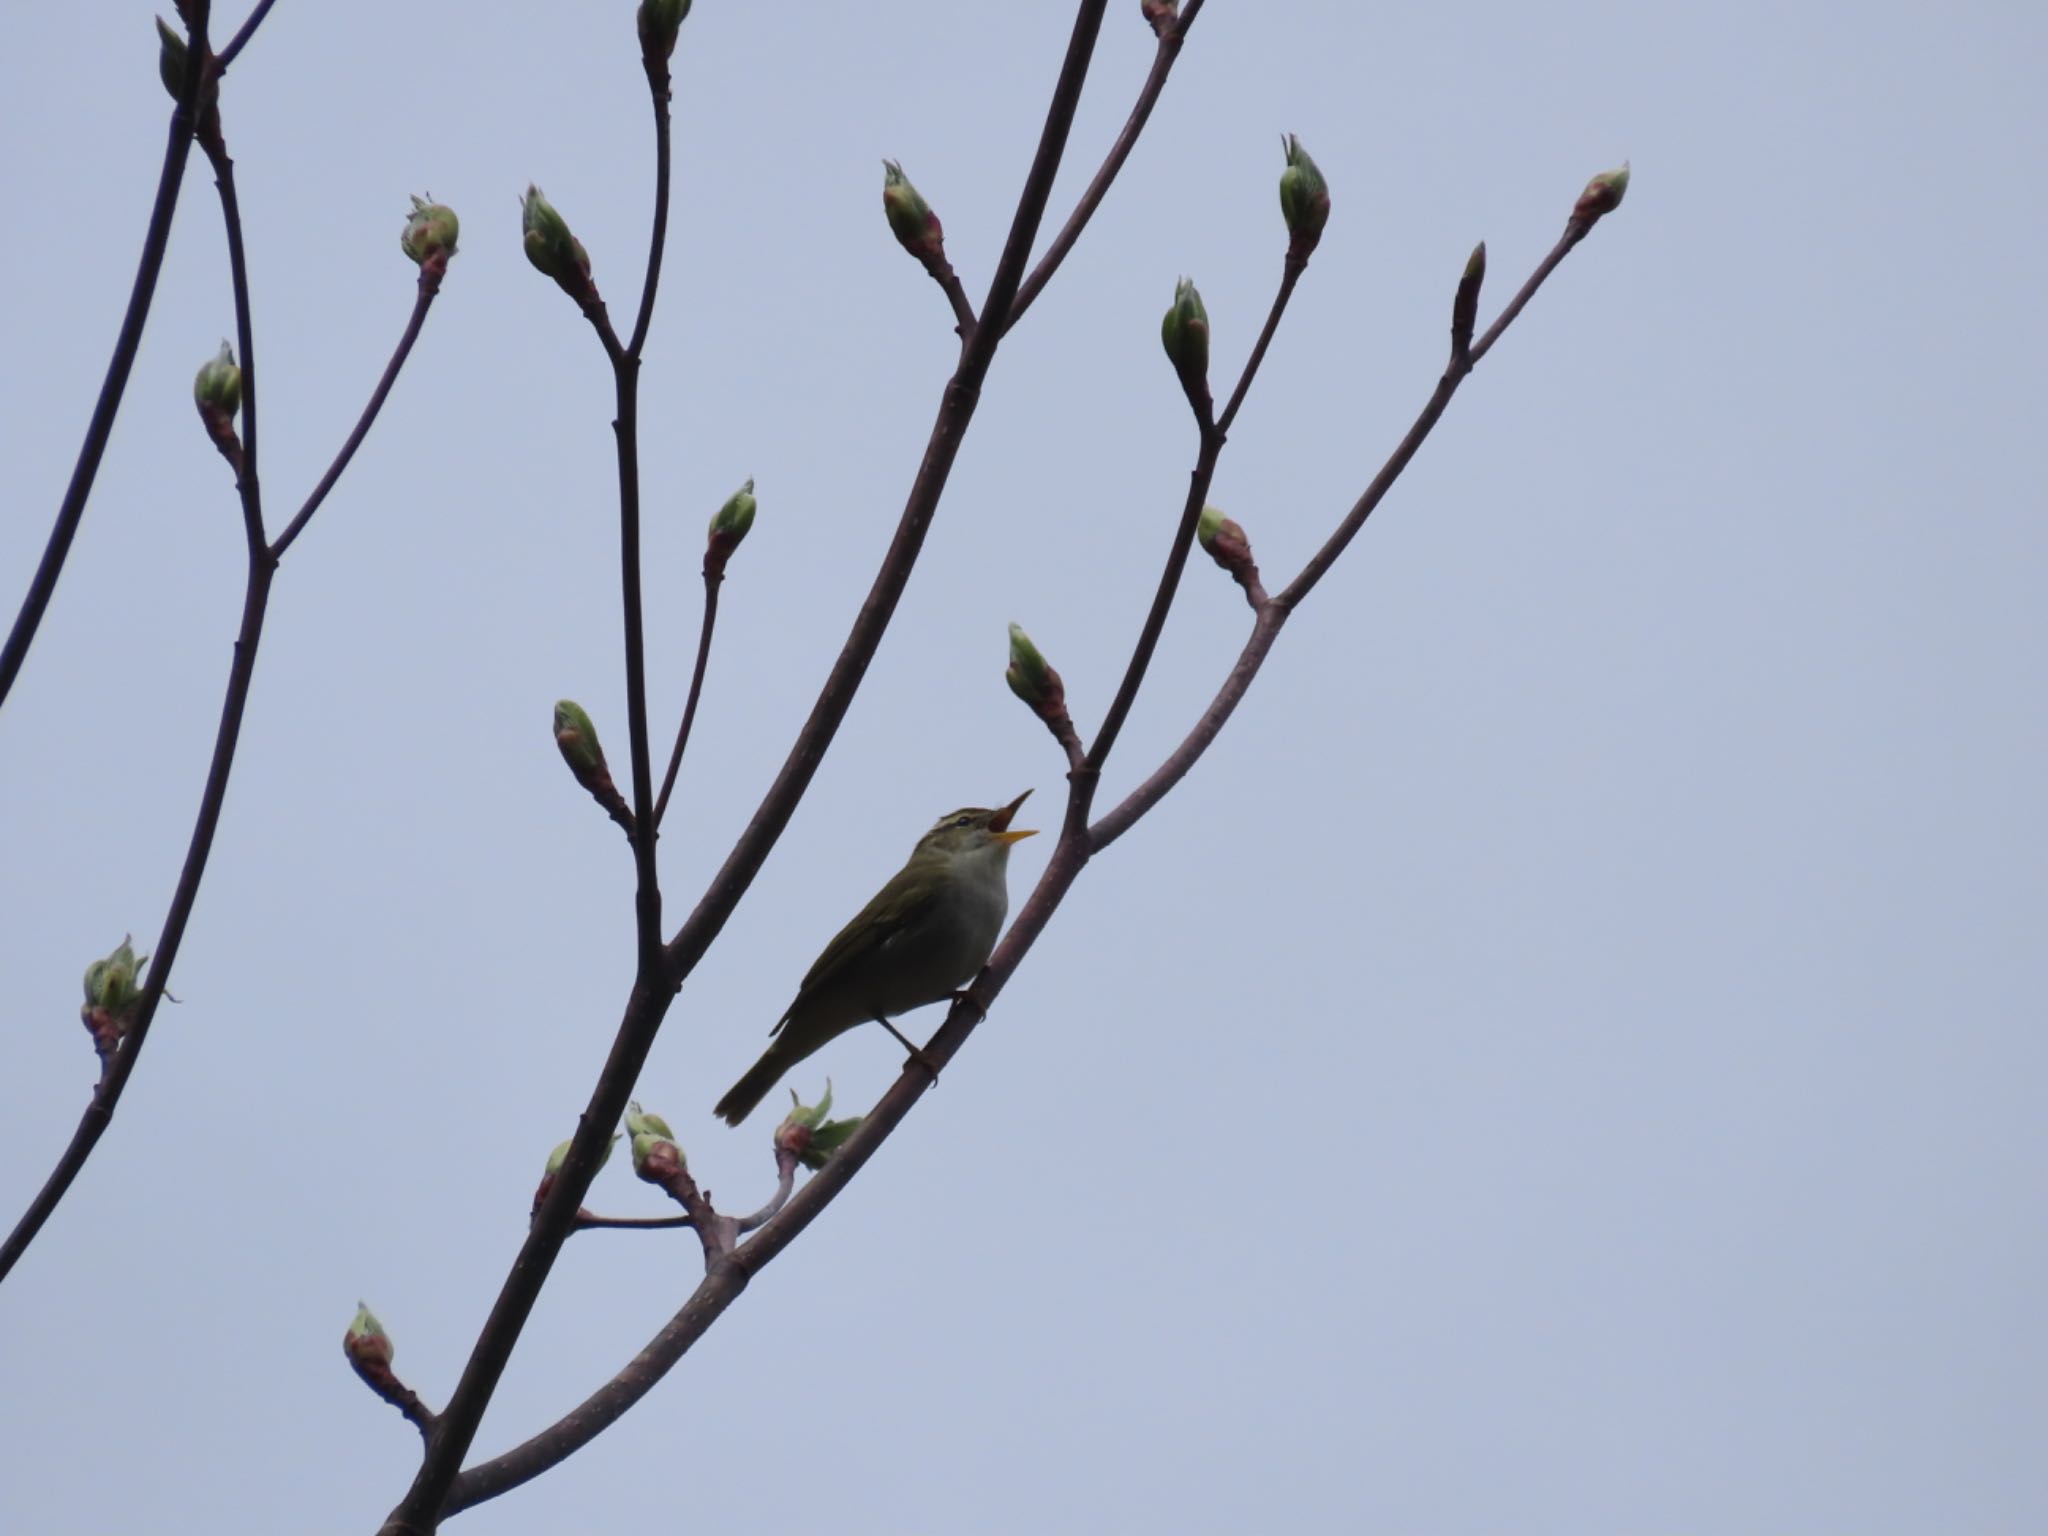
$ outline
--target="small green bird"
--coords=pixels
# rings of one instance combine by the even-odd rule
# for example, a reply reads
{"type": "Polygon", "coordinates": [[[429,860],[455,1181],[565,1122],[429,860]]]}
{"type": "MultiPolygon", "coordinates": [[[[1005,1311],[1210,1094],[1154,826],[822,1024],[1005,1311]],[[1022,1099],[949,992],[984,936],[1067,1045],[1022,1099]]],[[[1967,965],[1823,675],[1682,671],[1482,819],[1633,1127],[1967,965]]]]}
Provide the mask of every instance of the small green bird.
{"type": "Polygon", "coordinates": [[[1009,828],[1029,791],[998,809],[967,808],[944,815],[918,842],[906,864],[824,950],[802,981],[798,994],[772,1032],[776,1038],[762,1057],[717,1104],[715,1114],[738,1126],[790,1068],[848,1030],[868,1021],[880,1022],[901,1040],[889,1017],[949,997],[979,972],[992,952],[1007,912],[1006,864],[1011,845],[1035,832],[1009,828]]]}

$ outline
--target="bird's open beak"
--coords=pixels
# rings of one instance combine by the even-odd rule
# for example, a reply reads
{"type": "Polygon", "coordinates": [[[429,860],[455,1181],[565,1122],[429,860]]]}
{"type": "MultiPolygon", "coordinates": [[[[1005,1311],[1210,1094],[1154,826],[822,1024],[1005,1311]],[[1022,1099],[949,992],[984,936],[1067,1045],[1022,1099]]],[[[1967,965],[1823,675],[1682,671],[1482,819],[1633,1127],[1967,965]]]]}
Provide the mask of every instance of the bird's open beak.
{"type": "Polygon", "coordinates": [[[1028,789],[990,818],[989,828],[996,841],[1007,844],[1016,842],[1036,834],[1036,829],[1024,830],[1010,830],[1009,825],[1018,810],[1032,792],[1028,789]]]}

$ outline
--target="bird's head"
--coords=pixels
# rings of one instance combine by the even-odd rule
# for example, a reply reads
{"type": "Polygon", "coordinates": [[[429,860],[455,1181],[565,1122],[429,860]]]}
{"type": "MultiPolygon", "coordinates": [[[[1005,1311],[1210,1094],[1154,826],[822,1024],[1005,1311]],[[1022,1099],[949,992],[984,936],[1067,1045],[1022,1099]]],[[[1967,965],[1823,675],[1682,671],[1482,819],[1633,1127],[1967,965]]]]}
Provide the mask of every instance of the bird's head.
{"type": "Polygon", "coordinates": [[[1035,834],[1035,830],[1012,829],[1010,824],[1021,805],[1031,792],[1027,790],[1005,806],[993,809],[969,807],[954,811],[940,818],[920,840],[912,857],[943,857],[949,859],[993,853],[1006,857],[1009,845],[1035,834]]]}

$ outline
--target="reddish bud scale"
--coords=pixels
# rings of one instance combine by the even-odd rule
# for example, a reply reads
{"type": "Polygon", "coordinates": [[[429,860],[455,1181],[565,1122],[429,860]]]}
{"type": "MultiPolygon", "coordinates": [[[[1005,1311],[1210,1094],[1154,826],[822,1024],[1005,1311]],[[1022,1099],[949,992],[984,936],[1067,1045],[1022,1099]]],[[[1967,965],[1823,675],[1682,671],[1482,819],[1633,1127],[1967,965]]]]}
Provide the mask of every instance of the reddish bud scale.
{"type": "Polygon", "coordinates": [[[1177,22],[1178,0],[1141,0],[1141,12],[1157,36],[1165,37],[1177,22]]]}

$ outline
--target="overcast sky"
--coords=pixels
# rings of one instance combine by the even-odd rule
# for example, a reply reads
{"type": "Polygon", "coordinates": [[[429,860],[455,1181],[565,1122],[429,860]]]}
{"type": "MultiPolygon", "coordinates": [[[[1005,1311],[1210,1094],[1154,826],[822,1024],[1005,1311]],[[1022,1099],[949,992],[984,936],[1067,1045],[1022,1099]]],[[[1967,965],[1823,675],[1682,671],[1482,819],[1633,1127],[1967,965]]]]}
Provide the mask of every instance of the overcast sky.
{"type": "MultiPolygon", "coordinates": [[[[1213,489],[1281,580],[1324,538],[1428,395],[1465,252],[1489,242],[1488,319],[1552,241],[1587,175],[1631,156],[1635,186],[1491,355],[1350,555],[1303,609],[1226,735],[1171,800],[1089,871],[971,1046],[857,1183],[624,1423],[543,1481],[460,1518],[463,1531],[1199,1532],[2020,1533],[2048,1526],[2048,1128],[2044,392],[2048,14],[2038,6],[1210,3],[1127,173],[1058,280],[1002,350],[926,553],[867,684],[782,844],[671,1015],[641,1086],[723,1205],[766,1196],[770,1116],[730,1132],[709,1106],[757,1053],[811,958],[943,810],[1038,789],[1034,825],[1056,825],[1059,759],[1002,683],[1005,622],[1022,621],[1062,672],[1083,733],[1100,720],[1157,575],[1195,446],[1156,328],[1178,274],[1202,285],[1221,377],[1234,377],[1280,273],[1279,135],[1297,131],[1326,170],[1336,210],[1213,489]]],[[[285,4],[225,83],[257,302],[263,481],[278,525],[331,457],[407,317],[414,273],[395,244],[410,193],[432,190],[464,219],[445,295],[367,448],[282,568],[226,817],[172,991],[111,1134],[0,1300],[0,1516],[19,1531],[372,1531],[417,1464],[416,1435],[350,1377],[337,1344],[359,1295],[383,1314],[409,1382],[441,1404],[521,1238],[535,1177],[587,1097],[629,983],[630,863],[548,740],[553,700],[580,698],[624,758],[608,372],[574,308],[520,256],[517,194],[537,180],[584,240],[614,312],[630,312],[645,251],[652,149],[630,5],[285,4]]],[[[671,912],[686,910],[785,753],[893,528],[955,350],[945,302],[883,226],[880,159],[904,162],[977,298],[992,269],[1069,29],[1068,6],[700,4],[678,50],[676,216],[643,390],[653,714],[671,730],[696,636],[703,522],[750,475],[762,510],[731,575],[697,735],[662,845],[671,912]]],[[[0,729],[0,1219],[13,1220],[69,1135],[93,1078],[77,977],[127,931],[154,943],[202,780],[239,605],[242,539],[228,475],[192,416],[190,377],[233,326],[216,201],[196,156],[127,404],[62,585],[0,729]]],[[[12,614],[59,501],[130,283],[167,120],[147,6],[24,10],[0,59],[11,215],[0,261],[7,371],[0,608],[12,614]]],[[[700,1269],[687,1233],[574,1238],[481,1431],[483,1454],[525,1438],[614,1372],[676,1308],[700,1269]]],[[[1198,560],[1104,787],[1118,796],[1176,742],[1226,671],[1249,620],[1234,586],[1198,560]]],[[[1153,52],[1135,2],[1117,0],[1053,205],[1060,218],[1120,124],[1153,52]]],[[[892,1080],[901,1051],[868,1030],[838,1041],[797,1079],[863,1106],[892,1080]]],[[[618,1165],[593,1190],[606,1211],[661,1210],[618,1165]]],[[[1046,837],[1012,860],[1014,900],[1043,867],[1046,837]]]]}

